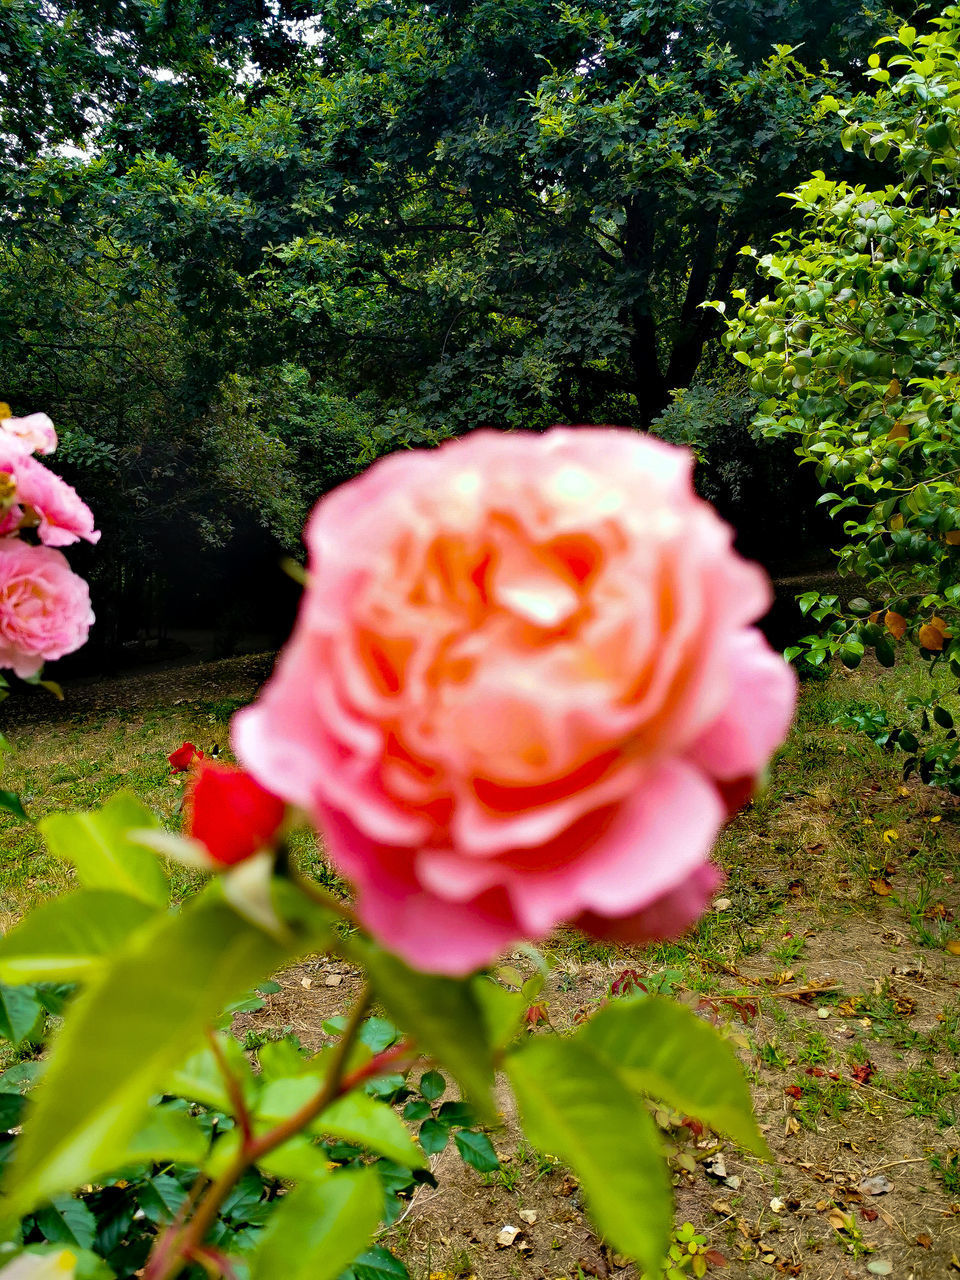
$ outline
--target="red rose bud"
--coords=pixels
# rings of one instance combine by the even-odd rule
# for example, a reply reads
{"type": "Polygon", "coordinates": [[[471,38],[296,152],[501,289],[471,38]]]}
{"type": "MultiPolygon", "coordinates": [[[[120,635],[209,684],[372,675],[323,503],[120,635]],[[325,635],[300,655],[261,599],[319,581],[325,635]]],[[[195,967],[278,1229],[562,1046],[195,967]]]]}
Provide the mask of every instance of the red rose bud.
{"type": "Polygon", "coordinates": [[[225,866],[237,864],[273,844],[285,815],[285,802],[265,789],[250,775],[238,767],[205,761],[198,764],[188,784],[184,800],[184,830],[186,835],[203,845],[215,863],[225,866]]]}
{"type": "Polygon", "coordinates": [[[167,757],[174,773],[186,771],[194,761],[203,759],[204,753],[189,742],[185,742],[167,757]]]}

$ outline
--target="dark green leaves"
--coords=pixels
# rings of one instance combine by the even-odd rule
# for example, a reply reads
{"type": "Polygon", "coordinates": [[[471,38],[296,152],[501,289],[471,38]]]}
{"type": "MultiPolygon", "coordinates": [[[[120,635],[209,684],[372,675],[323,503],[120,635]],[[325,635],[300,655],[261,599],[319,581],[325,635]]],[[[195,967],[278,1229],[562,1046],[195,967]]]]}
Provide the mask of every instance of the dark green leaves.
{"type": "Polygon", "coordinates": [[[46,1011],[35,989],[12,986],[0,985],[0,1035],[16,1046],[27,1040],[39,1040],[43,1030],[46,1011]]]}
{"type": "Polygon", "coordinates": [[[377,996],[393,1019],[414,1037],[421,1049],[449,1068],[478,1106],[488,1114],[492,1112],[490,1093],[493,1077],[492,1049],[488,1041],[484,1012],[475,985],[484,979],[459,980],[420,973],[411,969],[395,957],[369,944],[362,945],[357,941],[355,946],[377,996]]]}

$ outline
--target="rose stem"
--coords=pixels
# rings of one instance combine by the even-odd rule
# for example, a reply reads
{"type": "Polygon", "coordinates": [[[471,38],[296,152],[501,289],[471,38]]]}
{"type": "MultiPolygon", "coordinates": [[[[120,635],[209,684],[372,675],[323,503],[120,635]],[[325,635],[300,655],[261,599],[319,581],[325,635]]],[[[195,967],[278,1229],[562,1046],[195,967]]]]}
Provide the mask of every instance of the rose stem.
{"type": "Polygon", "coordinates": [[[196,1255],[222,1204],[234,1185],[249,1167],[302,1130],[337,1097],[360,1082],[382,1073],[384,1065],[395,1065],[401,1056],[408,1056],[414,1051],[410,1044],[399,1045],[377,1056],[362,1068],[344,1078],[345,1064],[371,1002],[372,995],[369,985],[364,988],[334,1049],[326,1079],[317,1094],[286,1119],[259,1137],[252,1136],[244,1140],[239,1151],[221,1176],[211,1183],[188,1224],[180,1232],[171,1251],[163,1247],[163,1236],[155,1248],[154,1255],[144,1271],[144,1280],[172,1280],[181,1270],[185,1260],[196,1255]]]}

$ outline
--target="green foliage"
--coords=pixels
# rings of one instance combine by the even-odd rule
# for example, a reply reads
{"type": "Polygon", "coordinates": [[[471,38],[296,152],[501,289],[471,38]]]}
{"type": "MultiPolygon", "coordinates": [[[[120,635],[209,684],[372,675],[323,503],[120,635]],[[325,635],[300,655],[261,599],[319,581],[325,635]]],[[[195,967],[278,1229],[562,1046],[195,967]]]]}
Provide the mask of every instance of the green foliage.
{"type": "Polygon", "coordinates": [[[654,997],[611,1004],[568,1039],[536,1038],[507,1058],[507,1069],[516,1094],[526,1132],[540,1149],[560,1156],[579,1177],[597,1223],[616,1248],[638,1259],[647,1271],[656,1273],[665,1250],[671,1215],[670,1187],[660,1155],[657,1131],[645,1101],[650,1096],[705,1119],[762,1154],[767,1150],[752,1117],[749,1093],[731,1050],[690,1012],[654,997]]]}
{"type": "Polygon", "coordinates": [[[156,856],[130,836],[131,831],[157,826],[155,816],[130,792],[119,792],[98,810],[76,814],[53,813],[40,824],[41,831],[53,855],[73,864],[80,880],[87,888],[115,891],[128,894],[155,907],[164,907],[169,899],[167,879],[156,856]]]}
{"type": "MultiPolygon", "coordinates": [[[[148,822],[141,805],[123,793],[99,809],[44,822],[55,852],[75,863],[87,886],[40,906],[0,942],[0,974],[15,985],[0,986],[0,1033],[15,1044],[40,1046],[50,1014],[64,1021],[41,1063],[27,1061],[0,1078],[0,1164],[6,1196],[0,1204],[4,1230],[16,1249],[69,1248],[84,1259],[75,1276],[129,1275],[174,1249],[165,1277],[178,1274],[185,1256],[245,1270],[251,1277],[347,1275],[352,1280],[404,1280],[406,1268],[374,1238],[380,1226],[396,1222],[417,1186],[434,1182],[430,1158],[450,1147],[480,1175],[500,1169],[495,1147],[476,1119],[491,1110],[493,1072],[505,1065],[531,1141],[567,1161],[584,1186],[598,1224],[615,1246],[653,1269],[670,1249],[671,1202],[667,1170],[648,1097],[695,1114],[757,1153],[765,1151],[750,1114],[749,1095],[729,1048],[710,1028],[664,998],[617,1001],[567,1039],[545,1034],[516,1041],[523,1010],[541,991],[539,974],[511,993],[483,975],[458,980],[416,973],[356,930],[345,936],[333,928],[337,904],[278,874],[271,888],[281,927],[268,933],[234,907],[239,887],[213,883],[172,913],[158,900],[155,863],[144,861],[129,829],[148,822]],[[256,1010],[278,986],[266,976],[296,954],[331,949],[363,961],[372,987],[350,1014],[323,1024],[331,1042],[312,1056],[289,1034],[259,1044],[257,1069],[228,1030],[230,1010],[256,1010]],[[468,1097],[453,1096],[443,1067],[455,1075],[468,1097]],[[77,988],[34,980],[51,976],[76,982],[77,988]],[[372,994],[387,1014],[368,1012],[372,994]],[[100,888],[110,874],[123,889],[100,888]]],[[[685,1271],[687,1253],[671,1264],[685,1271]]]]}
{"type": "Polygon", "coordinates": [[[801,607],[825,626],[827,634],[807,637],[795,652],[817,666],[833,655],[852,668],[871,649],[883,666],[894,663],[897,643],[906,636],[931,661],[947,660],[960,676],[960,643],[952,637],[960,595],[960,506],[956,503],[960,456],[960,348],[956,321],[960,311],[960,131],[959,11],[951,5],[924,35],[903,26],[885,63],[874,53],[868,73],[880,86],[875,95],[849,107],[827,98],[820,108],[843,119],[845,146],[858,146],[880,166],[882,186],[850,185],[817,173],[793,194],[793,204],[806,220],[803,229],[778,235],[776,251],[757,258],[759,270],[775,284],[774,296],[752,304],[741,290],[739,316],[729,324],[726,342],[749,372],[751,386],[763,399],[756,425],[771,439],[793,439],[800,457],[814,467],[832,516],[842,520],[845,542],[839,553],[840,570],[863,578],[866,595],[843,609],[836,598],[801,597],[801,607]]]}

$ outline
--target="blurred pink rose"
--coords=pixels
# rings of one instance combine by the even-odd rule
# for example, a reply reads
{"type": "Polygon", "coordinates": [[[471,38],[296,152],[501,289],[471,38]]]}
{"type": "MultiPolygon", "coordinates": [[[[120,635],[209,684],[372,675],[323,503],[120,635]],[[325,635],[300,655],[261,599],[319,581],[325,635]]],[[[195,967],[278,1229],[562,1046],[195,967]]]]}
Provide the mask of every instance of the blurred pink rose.
{"type": "Polygon", "coordinates": [[[95,529],[92,512],[72,487],[25,451],[23,443],[15,437],[0,434],[0,470],[10,475],[15,487],[12,503],[0,518],[0,535],[11,533],[26,523],[37,523],[40,541],[49,546],[67,546],[82,538],[95,544],[102,535],[95,529]]]}
{"type": "Polygon", "coordinates": [[[580,427],[534,435],[480,431],[434,451],[394,454],[320,502],[307,525],[309,583],[293,636],[259,702],[235,718],[235,753],[266,788],[307,811],[322,830],[331,862],[357,885],[357,913],[375,936],[421,969],[467,973],[519,938],[539,938],[564,921],[638,941],[680,930],[703,911],[717,873],[708,864],[712,845],[732,806],[744,802],[788,728],[795,700],[794,675],[750,625],[767,610],[771,590],[762,571],[733,552],[731,531],[693,491],[691,454],[628,430],[580,427]]]}
{"type": "Polygon", "coordinates": [[[23,418],[9,417],[0,419],[0,433],[12,440],[19,442],[27,453],[51,454],[55,451],[58,443],[56,431],[50,418],[45,413],[36,413],[23,418]]]}
{"type": "Polygon", "coordinates": [[[48,547],[30,545],[17,538],[0,538],[0,668],[11,668],[19,677],[28,677],[36,673],[46,660],[53,660],[77,649],[84,644],[94,619],[87,582],[72,572],[63,554],[48,547]]]}

